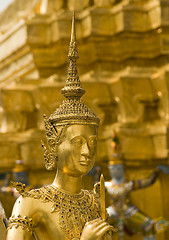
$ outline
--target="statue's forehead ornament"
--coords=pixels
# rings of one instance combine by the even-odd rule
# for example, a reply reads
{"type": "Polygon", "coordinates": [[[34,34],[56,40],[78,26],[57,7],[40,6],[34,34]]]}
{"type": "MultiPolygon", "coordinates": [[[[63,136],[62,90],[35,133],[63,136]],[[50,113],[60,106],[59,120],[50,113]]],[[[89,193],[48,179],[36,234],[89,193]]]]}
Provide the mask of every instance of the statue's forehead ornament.
{"type": "Polygon", "coordinates": [[[70,61],[68,70],[68,74],[66,83],[65,87],[61,90],[61,92],[64,96],[66,98],[54,113],[50,115],[49,120],[54,126],[59,126],[77,124],[91,124],[98,125],[99,123],[99,118],[85,105],[81,99],[82,96],[84,95],[85,91],[81,86],[81,84],[79,78],[77,69],[76,62],[78,58],[78,54],[76,40],[75,19],[75,14],[73,14],[72,24],[71,39],[69,49],[68,57],[70,61]]]}

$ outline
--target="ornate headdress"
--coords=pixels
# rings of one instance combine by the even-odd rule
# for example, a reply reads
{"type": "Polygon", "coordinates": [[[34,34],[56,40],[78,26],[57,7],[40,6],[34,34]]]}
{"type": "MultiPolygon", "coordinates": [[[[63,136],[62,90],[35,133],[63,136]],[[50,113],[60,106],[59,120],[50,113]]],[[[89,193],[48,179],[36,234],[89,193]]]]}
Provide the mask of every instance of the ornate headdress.
{"type": "Polygon", "coordinates": [[[72,25],[71,38],[69,49],[68,57],[70,61],[67,79],[65,87],[61,91],[65,98],[62,103],[50,117],[48,118],[44,115],[45,128],[47,140],[50,152],[50,155],[42,141],[42,146],[44,150],[45,165],[48,170],[52,169],[55,161],[56,150],[56,146],[60,141],[61,132],[59,135],[56,129],[57,126],[67,126],[77,124],[90,124],[99,125],[99,118],[85,105],[81,99],[85,92],[81,85],[78,74],[76,63],[78,56],[77,45],[76,41],[75,18],[75,13],[73,13],[72,25]]]}
{"type": "Polygon", "coordinates": [[[84,95],[85,91],[81,86],[79,78],[77,69],[76,62],[78,58],[78,54],[76,41],[75,20],[75,14],[73,14],[72,25],[71,39],[69,49],[68,57],[70,61],[69,67],[68,70],[68,75],[65,87],[61,90],[61,92],[64,96],[66,98],[56,111],[52,114],[50,115],[49,120],[54,126],[62,125],[79,124],[94,124],[98,125],[99,123],[99,118],[85,105],[81,99],[82,96],[84,95]]]}

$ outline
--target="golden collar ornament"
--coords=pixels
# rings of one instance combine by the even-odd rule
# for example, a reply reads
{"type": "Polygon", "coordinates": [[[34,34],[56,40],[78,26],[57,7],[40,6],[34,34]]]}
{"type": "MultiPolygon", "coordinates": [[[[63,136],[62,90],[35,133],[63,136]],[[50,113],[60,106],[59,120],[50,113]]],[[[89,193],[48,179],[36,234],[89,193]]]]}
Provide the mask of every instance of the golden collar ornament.
{"type": "Polygon", "coordinates": [[[57,188],[53,185],[46,186],[38,189],[34,189],[29,191],[26,191],[25,185],[21,183],[16,183],[12,182],[13,185],[20,194],[24,197],[30,197],[36,199],[41,199],[43,203],[52,202],[51,213],[59,212],[59,223],[60,227],[64,232],[67,235],[68,239],[80,239],[81,234],[85,224],[92,220],[100,217],[100,208],[98,200],[98,197],[93,191],[83,190],[78,194],[71,195],[57,188]]]}

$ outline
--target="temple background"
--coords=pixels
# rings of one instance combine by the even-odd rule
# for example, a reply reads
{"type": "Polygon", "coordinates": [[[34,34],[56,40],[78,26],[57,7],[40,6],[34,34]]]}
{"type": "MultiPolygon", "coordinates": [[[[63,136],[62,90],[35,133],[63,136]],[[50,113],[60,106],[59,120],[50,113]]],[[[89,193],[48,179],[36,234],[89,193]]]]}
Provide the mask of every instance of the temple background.
{"type": "MultiPolygon", "coordinates": [[[[83,100],[102,119],[99,132],[97,165],[101,166],[106,179],[110,179],[107,168],[107,163],[111,153],[110,145],[114,128],[118,132],[126,169],[126,175],[128,179],[140,179],[148,176],[158,164],[168,165],[169,129],[169,0],[46,0],[15,0],[0,15],[0,154],[0,169],[1,177],[6,171],[13,170],[16,159],[22,159],[27,168],[31,185],[43,185],[51,182],[56,172],[47,172],[44,167],[43,153],[40,140],[45,140],[43,120],[43,112],[48,116],[59,106],[62,99],[60,92],[66,79],[68,63],[67,55],[70,38],[70,33],[72,10],[76,9],[76,24],[78,49],[80,57],[77,64],[80,78],[83,87],[86,91],[83,100]]],[[[131,193],[131,200],[139,208],[153,218],[162,216],[169,220],[169,175],[161,173],[159,178],[153,186],[131,193]]],[[[92,188],[92,180],[89,176],[84,178],[84,187],[92,188]]],[[[157,240],[169,240],[169,230],[164,233],[158,235],[157,240]]],[[[11,211],[6,203],[13,202],[12,196],[8,196],[8,201],[1,197],[7,212],[11,211]]],[[[141,240],[142,236],[126,236],[126,240],[130,239],[141,240]]]]}

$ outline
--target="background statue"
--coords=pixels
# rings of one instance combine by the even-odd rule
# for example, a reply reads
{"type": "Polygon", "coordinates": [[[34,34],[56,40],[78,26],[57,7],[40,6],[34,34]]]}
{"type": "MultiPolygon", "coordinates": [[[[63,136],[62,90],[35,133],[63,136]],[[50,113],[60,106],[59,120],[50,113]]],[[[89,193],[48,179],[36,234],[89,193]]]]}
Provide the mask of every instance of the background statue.
{"type": "Polygon", "coordinates": [[[96,155],[97,131],[99,120],[95,114],[80,100],[85,91],[81,87],[79,78],[77,73],[76,62],[78,55],[76,45],[74,17],[73,19],[71,40],[68,57],[70,61],[66,85],[61,91],[66,98],[55,112],[48,118],[44,116],[47,141],[49,152],[44,143],[42,143],[44,151],[45,165],[48,170],[53,169],[57,161],[57,171],[56,176],[52,184],[38,189],[26,191],[25,185],[16,182],[15,186],[21,195],[16,202],[8,226],[8,240],[36,239],[65,240],[63,239],[90,240],[101,239],[104,234],[105,239],[111,239],[111,235],[108,231],[115,229],[104,220],[100,218],[100,213],[99,200],[97,196],[94,192],[81,189],[82,180],[82,176],[87,174],[93,167],[96,155]]]}
{"type": "Polygon", "coordinates": [[[166,229],[169,225],[169,224],[165,219],[161,218],[154,220],[141,211],[128,200],[128,195],[131,191],[147,187],[153,184],[156,180],[161,170],[157,167],[152,173],[151,175],[144,179],[127,181],[125,178],[124,168],[124,164],[120,152],[120,147],[119,140],[116,133],[114,133],[112,144],[113,152],[112,160],[110,161],[108,166],[111,178],[111,181],[105,183],[106,188],[111,200],[112,204],[108,208],[108,212],[110,219],[111,224],[117,224],[119,229],[119,236],[120,240],[124,240],[124,230],[130,234],[142,233],[144,240],[155,240],[155,236],[156,232],[162,231],[166,229]]]}

